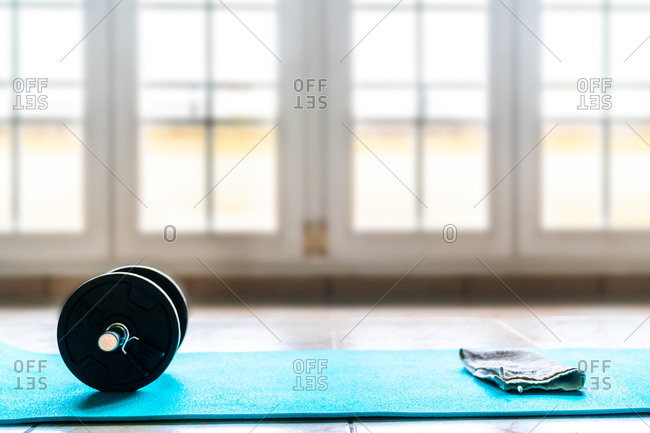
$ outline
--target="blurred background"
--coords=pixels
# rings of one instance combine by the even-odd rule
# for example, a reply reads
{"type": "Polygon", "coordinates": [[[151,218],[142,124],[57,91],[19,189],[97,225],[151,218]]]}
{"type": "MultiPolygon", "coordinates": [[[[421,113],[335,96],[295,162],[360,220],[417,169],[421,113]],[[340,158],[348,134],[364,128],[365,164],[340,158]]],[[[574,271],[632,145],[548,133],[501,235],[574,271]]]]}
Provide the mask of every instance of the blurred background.
{"type": "Polygon", "coordinates": [[[369,291],[371,300],[407,274],[403,290],[427,296],[511,296],[495,277],[504,278],[528,296],[600,296],[648,293],[650,241],[650,61],[650,4],[640,0],[336,0],[324,2],[313,0],[0,0],[0,213],[0,292],[7,298],[57,299],[73,291],[77,283],[120,264],[139,263],[159,267],[179,279],[193,297],[230,296],[213,274],[222,276],[244,293],[276,299],[353,297],[369,291]]]}

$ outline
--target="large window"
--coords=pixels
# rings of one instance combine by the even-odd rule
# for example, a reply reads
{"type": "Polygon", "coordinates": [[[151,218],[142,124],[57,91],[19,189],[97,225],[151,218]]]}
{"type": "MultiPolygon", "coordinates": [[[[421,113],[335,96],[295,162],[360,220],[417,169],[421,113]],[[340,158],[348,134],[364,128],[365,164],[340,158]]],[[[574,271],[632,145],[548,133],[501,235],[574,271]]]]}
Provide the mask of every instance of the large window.
{"type": "Polygon", "coordinates": [[[84,100],[83,95],[83,76],[84,46],[68,52],[82,37],[83,9],[80,1],[72,0],[50,4],[20,0],[0,2],[0,121],[0,233],[81,233],[85,227],[83,146],[61,125],[65,125],[83,137],[84,100]]]}
{"type": "Polygon", "coordinates": [[[542,49],[542,93],[541,128],[543,134],[557,125],[542,146],[541,223],[543,228],[556,230],[647,229],[650,225],[650,149],[645,141],[650,140],[650,125],[647,118],[650,113],[650,77],[647,73],[650,60],[647,46],[640,45],[648,36],[647,24],[650,19],[650,10],[646,2],[622,0],[559,1],[545,0],[541,16],[543,40],[554,53],[542,49]]]}
{"type": "Polygon", "coordinates": [[[232,1],[227,4],[215,0],[206,2],[171,2],[141,1],[139,27],[139,72],[140,80],[139,103],[140,128],[139,137],[139,185],[145,207],[141,205],[139,227],[146,232],[160,232],[169,224],[184,232],[275,232],[278,228],[278,140],[280,127],[276,127],[278,119],[277,85],[279,72],[277,6],[274,1],[232,1]]]}
{"type": "Polygon", "coordinates": [[[459,230],[486,230],[489,223],[489,197],[482,206],[472,207],[487,190],[490,140],[488,127],[489,63],[488,51],[490,43],[488,2],[484,0],[455,2],[428,0],[404,1],[391,11],[396,2],[363,0],[355,0],[352,21],[352,44],[359,43],[348,55],[352,64],[352,112],[355,137],[352,141],[353,179],[352,225],[356,231],[440,231],[445,225],[453,223],[459,230]]]}
{"type": "Polygon", "coordinates": [[[475,255],[510,268],[540,270],[543,266],[570,265],[560,257],[584,258],[584,269],[603,270],[612,251],[621,263],[640,257],[650,240],[650,120],[650,45],[647,27],[650,7],[640,0],[400,0],[338,0],[320,3],[297,0],[184,0],[92,1],[0,0],[0,131],[0,260],[5,264],[49,259],[54,269],[62,262],[75,263],[149,260],[188,270],[205,270],[199,261],[271,269],[357,269],[361,267],[401,270],[404,263],[434,256],[422,265],[448,272],[480,268],[475,255]],[[40,97],[46,97],[47,106],[25,108],[40,97]],[[308,107],[307,98],[318,98],[319,105],[308,107]]]}

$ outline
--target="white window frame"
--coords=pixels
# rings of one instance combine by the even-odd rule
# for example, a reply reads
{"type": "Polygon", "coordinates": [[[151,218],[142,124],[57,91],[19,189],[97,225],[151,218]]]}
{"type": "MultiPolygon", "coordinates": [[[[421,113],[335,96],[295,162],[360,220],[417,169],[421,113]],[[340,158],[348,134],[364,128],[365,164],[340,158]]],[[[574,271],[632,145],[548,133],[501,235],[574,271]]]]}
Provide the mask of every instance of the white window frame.
{"type": "MultiPolygon", "coordinates": [[[[579,272],[646,271],[645,257],[650,248],[650,232],[639,230],[541,230],[540,174],[541,148],[534,149],[502,182],[498,181],[541,139],[539,103],[540,91],[540,55],[546,55],[543,47],[499,1],[490,1],[490,41],[489,114],[490,136],[488,189],[499,183],[482,205],[489,205],[489,230],[481,233],[459,233],[456,243],[447,244],[438,232],[355,233],[352,228],[351,152],[352,136],[341,124],[350,124],[350,61],[338,61],[358,41],[351,41],[351,0],[334,0],[327,2],[305,2],[298,0],[279,0],[279,55],[282,60],[279,82],[278,201],[278,233],[268,234],[178,233],[175,243],[165,242],[163,232],[150,234],[139,232],[138,202],[120,181],[138,193],[138,147],[137,2],[123,2],[83,41],[85,77],[84,143],[119,176],[119,181],[84,147],[85,230],[79,234],[0,234],[0,273],[33,272],[83,272],[144,259],[173,271],[205,272],[195,257],[233,271],[352,272],[403,272],[422,256],[433,259],[424,261],[418,270],[434,273],[486,272],[475,256],[479,256],[498,271],[539,272],[579,272]],[[295,94],[292,83],[298,78],[327,78],[327,109],[322,111],[294,110],[295,94]],[[303,252],[303,229],[305,222],[324,222],[327,226],[328,241],[326,257],[309,258],[303,252]]],[[[535,33],[540,35],[540,0],[511,0],[507,6],[535,33]]],[[[92,28],[115,5],[111,0],[84,1],[85,30],[92,28]]]]}
{"type": "MultiPolygon", "coordinates": [[[[527,257],[532,261],[552,263],[556,265],[556,269],[567,269],[578,272],[647,271],[647,260],[643,259],[650,249],[650,232],[641,230],[621,230],[605,228],[589,230],[544,230],[541,225],[541,160],[542,152],[541,145],[529,154],[518,169],[520,187],[518,191],[518,201],[520,206],[519,221],[518,248],[522,256],[527,257]]],[[[550,55],[540,43],[521,25],[516,30],[518,69],[519,73],[516,92],[518,109],[515,121],[518,126],[517,154],[519,159],[538,142],[546,131],[542,131],[540,124],[541,118],[540,108],[541,80],[541,56],[550,55]]],[[[536,0],[517,1],[517,14],[530,28],[536,34],[541,36],[541,0],[536,0]]]]}
{"type": "MultiPolygon", "coordinates": [[[[109,224],[108,203],[104,198],[108,189],[109,173],[85,147],[80,147],[83,153],[84,205],[84,230],[80,233],[43,234],[39,233],[14,233],[0,234],[0,272],[39,271],[57,273],[84,265],[95,264],[106,260],[109,250],[109,224]]],[[[109,141],[109,125],[105,120],[108,116],[107,108],[109,75],[108,60],[104,54],[108,52],[109,42],[107,29],[100,26],[69,55],[80,55],[84,51],[84,97],[85,109],[83,121],[85,133],[74,131],[83,141],[102,161],[110,166],[109,141]]],[[[82,27],[84,33],[102,18],[111,6],[109,1],[87,1],[82,4],[84,21],[82,27]]],[[[71,47],[61,47],[62,54],[71,47]]]]}
{"type": "MultiPolygon", "coordinates": [[[[301,54],[304,50],[299,32],[303,5],[299,0],[279,1],[278,10],[279,47],[278,55],[281,59],[279,79],[278,174],[278,231],[271,234],[184,233],[179,229],[176,241],[169,243],[163,237],[163,226],[159,233],[142,233],[138,226],[139,203],[126,188],[116,187],[114,195],[114,218],[115,254],[117,259],[124,262],[136,262],[143,258],[161,263],[166,263],[170,269],[205,271],[198,262],[197,257],[206,263],[217,262],[234,267],[244,264],[262,266],[295,261],[301,259],[302,211],[300,198],[302,193],[301,127],[291,107],[290,94],[293,78],[301,75],[301,54]]],[[[119,59],[112,69],[115,82],[113,102],[114,141],[116,165],[124,180],[138,195],[138,121],[139,117],[137,99],[139,84],[137,70],[137,43],[138,9],[137,2],[124,2],[111,22],[115,50],[119,59]]]]}
{"type": "MultiPolygon", "coordinates": [[[[338,60],[358,41],[352,41],[350,36],[351,4],[349,0],[328,2],[329,34],[332,47],[328,52],[329,64],[338,66],[329,71],[331,99],[327,123],[328,137],[328,163],[330,167],[338,167],[337,173],[327,178],[329,205],[327,216],[329,223],[329,241],[332,260],[340,262],[352,261],[358,264],[390,269],[392,264],[410,260],[414,262],[420,256],[431,257],[437,260],[424,262],[422,268],[437,272],[461,271],[467,264],[476,265],[475,255],[503,257],[511,253],[512,215],[512,182],[504,181],[489,194],[489,199],[479,205],[489,205],[489,228],[484,232],[458,233],[457,241],[451,244],[444,242],[442,232],[355,233],[352,228],[351,213],[351,144],[354,139],[342,125],[343,121],[350,126],[350,62],[338,60]]],[[[512,83],[513,76],[511,50],[512,40],[511,35],[512,23],[508,12],[497,2],[489,2],[489,59],[489,136],[490,140],[488,169],[489,175],[487,192],[511,166],[512,130],[510,121],[512,110],[512,83]]],[[[360,45],[355,49],[362,50],[364,46],[360,45]]]]}

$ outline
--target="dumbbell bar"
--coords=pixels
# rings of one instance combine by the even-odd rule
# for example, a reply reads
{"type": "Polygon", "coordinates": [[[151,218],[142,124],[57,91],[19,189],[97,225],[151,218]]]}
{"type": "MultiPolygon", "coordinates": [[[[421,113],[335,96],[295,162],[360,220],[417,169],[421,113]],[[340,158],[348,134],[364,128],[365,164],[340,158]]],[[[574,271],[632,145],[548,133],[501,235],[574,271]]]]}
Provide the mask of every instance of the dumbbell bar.
{"type": "Polygon", "coordinates": [[[127,266],[118,268],[83,283],[72,295],[63,307],[59,320],[57,332],[59,350],[66,365],[75,376],[84,383],[100,391],[117,392],[134,391],[150,383],[161,375],[168,366],[185,336],[188,320],[187,303],[180,288],[169,276],[153,268],[141,266],[127,266]]]}

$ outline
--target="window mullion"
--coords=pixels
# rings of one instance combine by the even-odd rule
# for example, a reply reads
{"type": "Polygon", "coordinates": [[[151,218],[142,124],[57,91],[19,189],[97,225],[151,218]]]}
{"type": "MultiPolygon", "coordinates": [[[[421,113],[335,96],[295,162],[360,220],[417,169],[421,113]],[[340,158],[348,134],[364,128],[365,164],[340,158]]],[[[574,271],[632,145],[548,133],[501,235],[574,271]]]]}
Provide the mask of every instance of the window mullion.
{"type": "MultiPolygon", "coordinates": [[[[415,134],[415,192],[417,197],[423,197],[424,189],[424,143],[426,120],[425,121],[426,88],[423,81],[423,58],[424,54],[423,33],[424,7],[423,9],[422,0],[417,0],[415,14],[416,23],[415,24],[415,36],[416,46],[415,50],[416,92],[417,103],[415,125],[416,129],[415,134]]],[[[416,208],[415,213],[416,218],[415,231],[422,231],[424,228],[424,206],[418,200],[414,198],[413,203],[416,208]]]]}
{"type": "MultiPolygon", "coordinates": [[[[611,175],[610,171],[611,151],[610,145],[611,141],[611,122],[606,112],[603,121],[603,130],[601,135],[600,152],[602,170],[601,183],[602,181],[601,198],[601,208],[602,228],[606,230],[610,228],[611,224],[611,175]]],[[[610,41],[611,37],[610,20],[611,20],[610,13],[611,9],[608,0],[604,1],[602,9],[602,20],[603,30],[602,41],[603,45],[602,66],[602,77],[611,77],[610,72],[610,60],[611,56],[610,41]]]]}
{"type": "MultiPolygon", "coordinates": [[[[12,110],[10,118],[11,142],[11,188],[10,190],[12,211],[11,218],[10,231],[15,233],[19,231],[20,211],[20,200],[19,196],[20,190],[20,141],[19,122],[16,111],[12,110]]],[[[18,0],[13,0],[10,4],[11,14],[11,78],[15,79],[19,76],[18,61],[20,39],[19,38],[19,25],[18,0]]],[[[12,96],[13,86],[8,93],[12,96]]]]}
{"type": "MultiPolygon", "coordinates": [[[[211,1],[206,0],[205,9],[206,7],[205,66],[205,76],[206,84],[204,88],[207,93],[205,100],[205,113],[206,117],[205,128],[205,184],[206,192],[210,190],[215,179],[214,166],[214,144],[213,100],[214,92],[212,82],[213,73],[212,68],[213,44],[213,25],[214,7],[211,1]]],[[[214,191],[205,198],[206,214],[206,225],[207,231],[213,231],[215,228],[215,214],[214,210],[217,191],[214,191]]]]}

